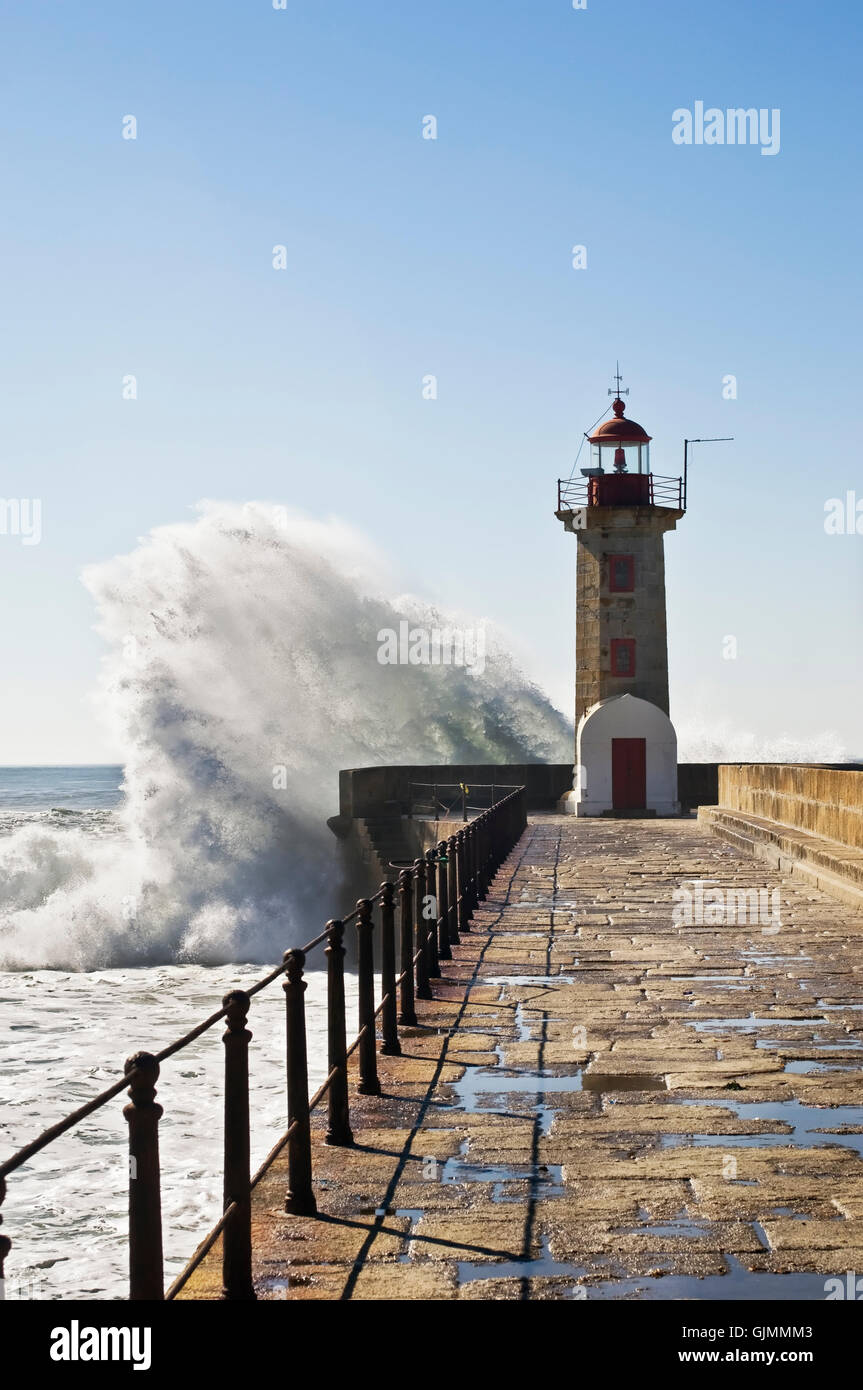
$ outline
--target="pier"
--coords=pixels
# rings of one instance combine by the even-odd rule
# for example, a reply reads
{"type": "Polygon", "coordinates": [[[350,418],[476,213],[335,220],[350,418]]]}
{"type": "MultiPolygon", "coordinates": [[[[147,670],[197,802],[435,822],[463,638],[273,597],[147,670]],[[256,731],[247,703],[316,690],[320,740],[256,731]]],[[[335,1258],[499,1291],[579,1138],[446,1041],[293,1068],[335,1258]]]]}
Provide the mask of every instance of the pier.
{"type": "MultiPolygon", "coordinates": [[[[285,1211],[291,1173],[284,1153],[274,1160],[251,1193],[252,1266],[255,1295],[263,1299],[544,1299],[606,1297],[717,1298],[825,1298],[825,1279],[863,1267],[863,1034],[863,919],[844,903],[731,847],[694,820],[607,822],[539,813],[502,863],[426,999],[416,999],[416,1026],[400,1029],[400,1055],[377,1055],[380,1095],[364,1094],[356,1055],[349,1071],[351,1146],[326,1144],[326,1115],[311,1121],[315,1211],[305,1215],[285,1211]]],[[[175,1296],[205,1300],[222,1296],[222,1254],[218,1240],[175,1296]]]]}

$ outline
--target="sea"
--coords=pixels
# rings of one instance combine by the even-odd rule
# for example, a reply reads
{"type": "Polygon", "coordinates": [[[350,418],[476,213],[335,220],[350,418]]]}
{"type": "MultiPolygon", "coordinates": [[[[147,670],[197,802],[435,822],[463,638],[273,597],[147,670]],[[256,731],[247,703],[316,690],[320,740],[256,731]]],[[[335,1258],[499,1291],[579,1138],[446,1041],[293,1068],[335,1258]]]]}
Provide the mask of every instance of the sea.
{"type": "MultiPolygon", "coordinates": [[[[124,1058],[139,1050],[158,1051],[218,1008],[228,988],[247,987],[268,972],[261,964],[168,963],[83,970],[25,969],[0,973],[0,1157],[5,1158],[120,1077],[124,1058]]],[[[10,1175],[2,1216],[13,1250],[6,1263],[6,1299],[118,1299],[127,1296],[128,1148],[123,1093],[10,1175]]],[[[180,1271],[220,1214],[221,1180],[223,1031],[219,1024],[163,1066],[157,1093],[164,1112],[160,1125],[166,1285],[180,1271]]],[[[123,804],[122,766],[0,767],[0,837],[40,827],[104,839],[122,835],[117,813],[123,804]]],[[[249,1021],[253,1170],[285,1128],[284,1000],[277,982],[255,997],[249,1021]]],[[[326,1075],[326,980],[321,970],[308,972],[307,1009],[311,1082],[314,1089],[326,1075]]],[[[345,980],[348,1009],[356,1009],[356,980],[352,974],[345,980]]]]}

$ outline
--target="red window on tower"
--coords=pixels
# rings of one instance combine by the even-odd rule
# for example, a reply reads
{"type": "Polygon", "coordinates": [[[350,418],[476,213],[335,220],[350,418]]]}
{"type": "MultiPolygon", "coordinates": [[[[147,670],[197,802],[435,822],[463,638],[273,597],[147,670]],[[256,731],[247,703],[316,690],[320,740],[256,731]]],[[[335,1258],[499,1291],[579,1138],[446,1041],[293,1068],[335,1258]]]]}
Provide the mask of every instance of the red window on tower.
{"type": "Polygon", "coordinates": [[[611,652],[611,675],[631,678],[635,673],[635,639],[612,639],[610,644],[611,652]]]}
{"type": "Polygon", "coordinates": [[[632,592],[634,588],[634,555],[609,555],[609,592],[632,592]]]}

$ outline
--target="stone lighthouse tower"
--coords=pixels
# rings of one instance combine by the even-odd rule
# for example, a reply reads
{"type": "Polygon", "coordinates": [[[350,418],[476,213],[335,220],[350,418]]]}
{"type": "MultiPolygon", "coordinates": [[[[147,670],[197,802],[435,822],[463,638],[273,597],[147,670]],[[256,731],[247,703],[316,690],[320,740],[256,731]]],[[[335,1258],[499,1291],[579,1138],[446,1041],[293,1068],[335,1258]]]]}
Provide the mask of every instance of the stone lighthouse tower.
{"type": "Polygon", "coordinates": [[[581,478],[558,483],[558,518],[577,539],[576,692],[576,764],[573,792],[563,800],[565,808],[579,815],[678,814],[676,736],[669,717],[664,550],[664,536],[685,513],[685,479],[655,475],[650,466],[650,437],[641,425],[626,418],[619,371],[610,418],[588,435],[591,452],[590,467],[581,470],[581,478]]]}

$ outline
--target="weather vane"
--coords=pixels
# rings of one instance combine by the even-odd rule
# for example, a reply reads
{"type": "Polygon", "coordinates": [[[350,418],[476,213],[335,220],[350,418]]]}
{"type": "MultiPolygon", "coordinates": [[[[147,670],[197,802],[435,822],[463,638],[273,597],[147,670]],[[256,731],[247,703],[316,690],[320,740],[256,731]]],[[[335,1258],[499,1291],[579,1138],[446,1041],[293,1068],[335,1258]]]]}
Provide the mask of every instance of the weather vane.
{"type": "Polygon", "coordinates": [[[618,397],[629,394],[629,388],[621,388],[622,377],[619,368],[619,362],[616,362],[616,368],[615,379],[617,384],[616,391],[609,387],[608,394],[618,397]]]}

